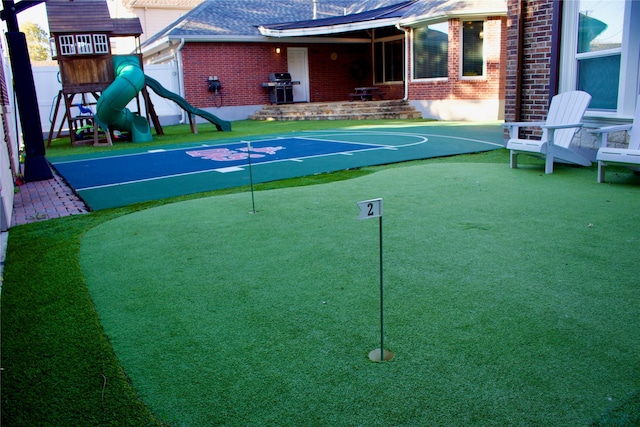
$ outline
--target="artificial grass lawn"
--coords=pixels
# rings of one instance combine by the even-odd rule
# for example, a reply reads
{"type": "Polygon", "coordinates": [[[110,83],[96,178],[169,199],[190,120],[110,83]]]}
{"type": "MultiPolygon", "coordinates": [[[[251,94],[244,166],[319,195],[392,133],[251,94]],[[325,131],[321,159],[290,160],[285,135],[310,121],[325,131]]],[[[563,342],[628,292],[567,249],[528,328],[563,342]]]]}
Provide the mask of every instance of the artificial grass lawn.
{"type": "Polygon", "coordinates": [[[597,185],[593,169],[561,168],[547,177],[537,168],[510,169],[504,164],[456,163],[452,160],[391,168],[356,179],[316,186],[260,191],[256,195],[258,214],[252,216],[250,197],[247,193],[185,201],[119,217],[90,229],[82,240],[80,260],[90,293],[113,348],[140,397],[161,420],[176,425],[579,425],[596,422],[620,406],[637,422],[637,395],[640,384],[638,269],[635,255],[640,249],[640,189],[637,184],[597,185]],[[366,354],[378,345],[377,221],[357,221],[356,201],[384,197],[386,346],[397,354],[394,362],[371,364],[366,354]]]}
{"type": "MultiPolygon", "coordinates": [[[[170,202],[191,199],[194,195],[173,200],[161,201],[37,223],[11,228],[2,293],[2,424],[7,425],[50,425],[54,426],[67,425],[132,425],[136,426],[159,425],[161,420],[178,420],[177,415],[162,408],[153,407],[155,418],[138,399],[138,395],[143,395],[147,404],[149,389],[140,387],[139,380],[134,381],[135,390],[131,385],[104,334],[93,305],[88,295],[85,279],[79,267],[80,241],[84,234],[98,226],[136,211],[170,202]]],[[[476,357],[470,350],[472,344],[477,347],[480,341],[488,335],[474,337],[482,308],[477,308],[461,315],[452,304],[460,302],[462,308],[468,308],[472,301],[464,301],[466,292],[454,293],[445,300],[443,294],[434,296],[433,302],[452,302],[438,307],[430,302],[423,311],[429,314],[432,323],[412,326],[434,332],[427,347],[423,348],[414,340],[426,338],[400,335],[398,327],[403,319],[399,314],[397,302],[402,299],[401,284],[392,278],[404,270],[410,276],[411,269],[399,269],[398,259],[388,252],[386,256],[387,286],[388,312],[388,343],[398,354],[396,361],[383,365],[372,364],[366,360],[366,352],[378,345],[377,328],[377,277],[367,269],[366,291],[371,293],[368,301],[359,303],[363,314],[362,319],[357,319],[357,328],[352,332],[358,339],[354,343],[337,335],[336,341],[347,341],[347,345],[328,357],[324,357],[329,349],[319,337],[301,340],[323,344],[322,359],[327,359],[326,376],[320,378],[320,388],[314,389],[328,390],[327,395],[307,392],[307,384],[297,385],[309,397],[308,402],[309,407],[344,407],[349,414],[356,413],[365,418],[364,412],[371,407],[371,402],[364,402],[362,407],[355,404],[363,397],[355,394],[342,402],[331,402],[331,382],[341,387],[345,387],[344,383],[338,385],[334,372],[345,373],[352,366],[353,375],[372,368],[378,379],[370,378],[373,382],[377,381],[385,387],[392,387],[391,391],[378,387],[387,396],[394,390],[400,390],[404,397],[412,388],[419,391],[424,387],[437,388],[447,391],[447,395],[429,395],[424,402],[417,402],[418,395],[412,397],[391,413],[403,412],[405,418],[411,416],[403,409],[409,406],[414,409],[416,423],[421,424],[420,413],[444,414],[437,424],[445,424],[448,417],[455,413],[476,416],[475,424],[487,424],[489,419],[479,412],[487,406],[491,397],[497,396],[491,382],[498,384],[512,368],[506,364],[504,370],[497,371],[488,383],[484,381],[488,374],[499,369],[500,365],[489,360],[487,350],[476,357]],[[411,369],[425,370],[430,369],[428,378],[416,383],[419,372],[407,383],[389,382],[388,372],[398,371],[401,375],[407,375],[407,360],[411,369]],[[439,326],[447,322],[447,318],[439,319],[435,316],[449,315],[450,325],[459,327],[438,330],[439,326]],[[457,339],[447,337],[450,331],[466,330],[468,335],[459,335],[457,339]],[[453,360],[441,365],[436,364],[433,354],[453,360]],[[470,373],[467,364],[480,371],[476,380],[470,373]],[[416,366],[418,361],[430,357],[426,367],[416,366]],[[466,381],[452,382],[450,377],[462,379],[466,381]],[[439,349],[436,343],[444,343],[448,346],[439,349]],[[463,384],[462,388],[456,391],[454,387],[463,384]],[[457,398],[449,399],[442,396],[450,397],[452,393],[457,398]],[[462,368],[451,371],[447,370],[458,366],[462,368]],[[441,408],[433,408],[438,404],[443,404],[441,408]],[[477,404],[478,393],[482,399],[477,404]],[[438,380],[447,380],[438,385],[438,380]],[[450,313],[446,312],[447,307],[451,308],[450,313]],[[369,301],[376,306],[369,306],[369,301]]],[[[564,322],[547,314],[559,312],[558,304],[563,288],[543,286],[535,286],[537,281],[530,281],[530,294],[537,295],[536,301],[540,301],[546,294],[553,296],[548,306],[554,310],[548,310],[538,305],[541,314],[528,317],[517,313],[513,321],[517,327],[512,337],[517,338],[523,335],[523,327],[516,324],[524,316],[527,323],[536,326],[531,334],[534,338],[547,327],[556,326],[557,331],[549,339],[556,337],[564,324],[573,323],[594,336],[583,338],[579,327],[572,336],[567,330],[567,336],[576,338],[569,343],[567,359],[576,351],[578,338],[583,339],[589,345],[586,356],[577,358],[578,370],[566,378],[577,383],[576,388],[569,390],[567,396],[562,396],[551,409],[560,412],[559,417],[575,408],[583,408],[580,402],[593,399],[597,402],[589,412],[579,415],[586,425],[591,422],[595,425],[638,425],[640,421],[640,395],[638,391],[638,346],[637,319],[624,325],[626,314],[619,318],[616,307],[610,309],[611,301],[625,296],[619,292],[626,290],[630,300],[621,304],[624,312],[630,301],[637,300],[637,289],[631,288],[637,281],[637,266],[631,265],[626,272],[616,270],[627,265],[615,265],[598,274],[597,278],[612,273],[600,286],[590,277],[585,286],[591,284],[593,289],[566,295],[571,299],[570,307],[578,306],[577,314],[583,317],[570,317],[564,322]],[[605,386],[616,382],[619,395],[613,392],[595,396],[593,390],[576,380],[576,375],[586,370],[583,365],[587,361],[593,361],[594,352],[604,353],[602,364],[599,360],[594,362],[595,374],[587,373],[584,378],[593,378],[593,382],[604,375],[604,370],[610,367],[611,360],[634,340],[633,355],[623,353],[619,363],[612,367],[604,382],[605,386]],[[602,323],[591,328],[590,324],[599,320],[599,315],[592,320],[583,318],[588,306],[601,314],[612,309],[602,323]],[[625,327],[631,332],[611,345],[608,341],[614,341],[625,327]],[[610,338],[603,336],[603,330],[608,332],[607,327],[616,333],[610,338]],[[616,280],[623,273],[630,275],[632,280],[616,280]],[[627,376],[626,383],[619,378],[622,374],[627,376]],[[628,359],[634,357],[633,363],[627,366],[628,359]],[[597,344],[603,348],[593,348],[597,344]],[[580,403],[574,407],[573,402],[580,403]]],[[[553,176],[543,177],[539,166],[531,171],[526,168],[513,172],[514,186],[526,175],[538,176],[542,187],[547,186],[551,189],[564,185],[567,176],[575,180],[572,186],[585,187],[584,191],[592,195],[591,190],[595,189],[598,196],[590,202],[584,201],[589,207],[596,206],[599,213],[602,209],[601,196],[606,194],[606,204],[613,211],[610,218],[618,225],[623,226],[622,222],[629,221],[631,226],[622,238],[615,233],[611,234],[600,228],[601,222],[593,222],[594,228],[587,227],[586,233],[596,232],[610,246],[620,246],[613,252],[608,254],[597,239],[589,242],[595,249],[590,255],[599,253],[603,260],[619,258],[627,263],[637,251],[637,204],[638,178],[625,173],[606,175],[616,184],[595,186],[595,173],[593,169],[560,168],[553,176]]],[[[529,382],[539,384],[540,392],[536,401],[550,404],[553,398],[543,402],[547,387],[554,386],[559,380],[553,379],[561,369],[555,366],[554,352],[548,353],[547,358],[552,359],[549,373],[539,362],[529,367],[526,350],[536,347],[535,360],[545,357],[548,346],[537,346],[529,340],[521,343],[514,339],[513,346],[520,346],[526,360],[514,358],[517,371],[530,370],[536,376],[527,376],[529,382]]],[[[258,189],[281,188],[293,185],[306,185],[365,175],[380,170],[398,168],[402,171],[407,165],[395,165],[382,168],[378,167],[303,178],[259,185],[258,189]]],[[[505,167],[508,161],[505,151],[495,151],[476,155],[461,156],[411,163],[411,165],[427,165],[445,163],[497,163],[505,167]]],[[[219,386],[216,379],[205,387],[203,394],[192,401],[203,406],[203,399],[217,399],[219,403],[247,385],[241,381],[247,378],[246,373],[228,390],[213,396],[219,386]]],[[[317,313],[324,315],[321,329],[315,336],[330,330],[335,326],[345,328],[340,322],[326,322],[327,315],[338,316],[337,310],[346,304],[327,299],[322,308],[313,306],[310,314],[317,313]],[[331,308],[330,312],[320,310],[331,308]]],[[[375,221],[354,222],[357,211],[354,200],[349,199],[347,209],[354,209],[348,216],[344,211],[347,226],[362,232],[362,236],[375,240],[371,235],[376,226],[375,221]]],[[[398,206],[391,208],[389,196],[385,195],[385,211],[386,245],[388,250],[399,243],[393,235],[398,226],[389,210],[398,210],[398,206]]],[[[493,406],[501,409],[505,401],[513,402],[522,396],[523,401],[512,408],[528,406],[524,394],[518,394],[521,387],[520,383],[514,382],[512,386],[505,388],[504,396],[496,399],[493,406]]],[[[220,357],[230,350],[218,346],[200,362],[206,366],[205,375],[211,375],[212,365],[221,365],[220,357]],[[222,348],[223,354],[217,354],[222,348]]],[[[478,234],[488,233],[501,228],[502,218],[508,218],[511,212],[500,212],[493,220],[497,225],[489,230],[475,227],[469,219],[466,232],[478,234]]],[[[288,333],[295,324],[291,319],[300,319],[301,313],[288,318],[284,314],[276,316],[275,320],[287,326],[282,333],[288,333]]],[[[256,193],[257,209],[264,210],[254,217],[259,219],[268,212],[261,196],[273,193],[261,191],[256,193]]],[[[544,273],[526,263],[520,267],[520,276],[533,271],[533,277],[545,277],[544,273]]],[[[264,398],[257,393],[265,388],[264,381],[258,379],[258,385],[264,388],[254,387],[249,390],[258,406],[264,398]]],[[[246,364],[243,353],[233,354],[240,371],[251,371],[252,367],[246,364]]],[[[513,411],[510,424],[532,424],[521,414],[513,411]]],[[[250,210],[250,198],[247,193],[240,196],[243,212],[250,210]]],[[[501,313],[503,306],[496,306],[497,317],[495,330],[506,321],[501,313]]],[[[535,240],[535,236],[528,234],[526,229],[518,229],[515,234],[526,240],[535,240]]],[[[412,269],[425,274],[434,262],[429,261],[412,269]]],[[[218,195],[248,190],[241,188],[214,192],[209,195],[218,195]]],[[[432,270],[444,279],[449,273],[441,264],[439,269],[432,270]]],[[[447,226],[444,214],[437,217],[441,227],[453,227],[454,221],[447,226]]],[[[268,371],[277,371],[282,365],[261,365],[268,371]]],[[[285,350],[297,356],[302,351],[294,346],[285,350]]],[[[319,378],[322,372],[307,371],[304,375],[319,378]]],[[[184,370],[184,366],[171,366],[173,375],[184,370]]],[[[345,417],[333,423],[338,425],[345,424],[353,419],[345,417]]],[[[302,360],[292,366],[298,366],[312,356],[305,353],[302,360]]],[[[367,424],[382,424],[371,417],[367,417],[367,424]]],[[[247,288],[247,297],[256,292],[255,286],[247,288]]],[[[161,353],[168,354],[177,349],[166,347],[161,353]]],[[[367,263],[376,262],[376,254],[367,258],[367,263]]],[[[501,297],[494,292],[498,285],[494,285],[492,294],[499,302],[501,297]]],[[[181,390],[191,386],[182,378],[181,390]]],[[[435,250],[429,250],[429,257],[441,250],[439,245],[435,250]]],[[[318,257],[324,259],[324,245],[318,253],[318,257]]],[[[572,282],[565,292],[575,289],[577,285],[572,282]]],[[[156,366],[164,362],[159,359],[149,362],[156,366]]],[[[241,257],[238,265],[247,265],[245,257],[241,257]]],[[[272,334],[274,322],[270,321],[262,328],[271,327],[272,334]]],[[[238,328],[231,328],[227,334],[238,333],[238,328]]],[[[551,212],[548,222],[554,222],[555,214],[551,212]]],[[[233,412],[241,410],[231,401],[233,412]]],[[[193,268],[185,260],[184,268],[188,270],[193,268]]],[[[169,226],[158,230],[161,234],[167,232],[169,226]]],[[[341,291],[334,293],[338,296],[351,294],[341,291]]],[[[375,402],[383,402],[382,397],[374,396],[375,402]]],[[[285,425],[280,417],[274,424],[285,425]]],[[[291,370],[288,365],[282,371],[288,374],[291,370]]],[[[332,244],[344,240],[340,239],[330,239],[332,244]]],[[[168,389],[172,396],[178,396],[177,392],[168,389]]],[[[214,406],[211,411],[219,411],[221,406],[214,406]]],[[[166,322],[159,321],[158,326],[165,327],[166,322]]],[[[198,378],[194,388],[202,382],[202,378],[198,378]]],[[[306,292],[320,292],[315,287],[306,292]]],[[[365,256],[358,248],[354,253],[365,256]]],[[[509,299],[508,288],[503,299],[509,299]]],[[[555,346],[556,350],[564,352],[561,346],[555,346]]],[[[276,399],[287,399],[286,393],[276,399]]],[[[532,217],[535,222],[542,222],[540,218],[532,217]]],[[[315,298],[306,303],[313,304],[317,302],[315,298]]],[[[228,382],[228,373],[221,377],[228,382]]],[[[552,424],[561,424],[563,417],[552,424]]],[[[310,327],[303,322],[298,322],[305,328],[310,327]]],[[[257,337],[262,341],[270,335],[257,337]]],[[[184,353],[185,349],[178,347],[177,351],[184,353]]],[[[252,400],[245,396],[242,400],[246,402],[252,400]]],[[[283,357],[286,362],[294,356],[283,357]]],[[[373,197],[383,195],[375,191],[373,197]]],[[[271,270],[282,270],[279,265],[271,270]]],[[[520,379],[519,375],[513,375],[514,380],[520,379]]],[[[296,399],[296,404],[301,405],[301,399],[296,399]]],[[[442,240],[446,243],[449,239],[448,235],[442,240]]],[[[246,220],[241,212],[235,213],[246,220]]],[[[313,424],[305,419],[304,425],[313,424]]],[[[376,242],[368,241],[366,247],[376,242]]],[[[113,267],[105,264],[107,271],[113,267]]],[[[331,228],[330,232],[333,236],[336,232],[331,228]]],[[[262,348],[262,354],[270,354],[262,348]]],[[[487,321],[483,319],[482,324],[487,326],[487,321]]],[[[486,266],[496,269],[491,263],[486,266]]],[[[507,358],[498,354],[498,359],[507,358]]],[[[287,343],[279,339],[278,344],[287,343]]],[[[462,233],[462,227],[455,232],[462,233]]],[[[507,408],[498,412],[506,413],[507,408]]],[[[461,290],[470,289],[468,285],[461,290]]],[[[210,328],[206,333],[212,335],[210,328]]],[[[167,373],[157,372],[159,376],[167,373]]],[[[452,278],[460,276],[458,272],[452,278]]],[[[566,377],[562,371],[560,377],[566,377]]],[[[532,386],[526,386],[530,392],[532,386]]],[[[564,222],[567,218],[559,217],[564,222]]],[[[496,201],[503,197],[498,195],[496,201]]],[[[480,269],[484,264],[478,263],[480,269]]],[[[351,337],[351,326],[348,331],[351,337]]]]}
{"type": "Polygon", "coordinates": [[[123,425],[144,426],[155,422],[149,411],[138,399],[135,392],[127,380],[100,325],[79,266],[78,256],[82,232],[102,222],[118,215],[115,210],[106,215],[86,215],[64,218],[12,228],[10,232],[4,271],[1,306],[2,334],[2,424],[9,426],[91,426],[123,425]]]}
{"type": "MultiPolygon", "coordinates": [[[[0,364],[2,368],[1,409],[1,424],[9,426],[140,426],[163,425],[139,400],[105,336],[87,289],[85,279],[79,267],[80,240],[87,231],[102,223],[126,214],[167,203],[205,196],[192,195],[173,199],[157,201],[83,215],[66,217],[11,228],[10,232],[3,276],[1,305],[2,347],[0,364]]],[[[369,173],[364,170],[354,170],[257,185],[257,190],[286,186],[309,185],[347,179],[369,173]]],[[[245,191],[249,188],[242,187],[206,193],[211,196],[245,191]]]]}

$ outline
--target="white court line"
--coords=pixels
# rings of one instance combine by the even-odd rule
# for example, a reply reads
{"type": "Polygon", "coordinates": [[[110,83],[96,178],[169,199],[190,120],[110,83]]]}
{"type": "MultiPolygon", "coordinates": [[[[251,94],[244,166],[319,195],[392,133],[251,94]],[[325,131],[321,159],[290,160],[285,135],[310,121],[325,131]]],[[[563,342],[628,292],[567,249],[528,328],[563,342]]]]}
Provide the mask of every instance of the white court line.
{"type": "MultiPolygon", "coordinates": [[[[362,142],[356,142],[340,140],[326,139],[322,139],[314,137],[307,138],[301,137],[297,137],[300,139],[305,139],[328,142],[343,143],[356,144],[372,146],[376,146],[383,149],[389,149],[396,150],[394,149],[405,147],[422,144],[429,140],[424,136],[419,134],[399,133],[387,133],[390,135],[402,136],[407,137],[414,137],[420,139],[417,142],[398,145],[379,144],[362,142]]],[[[339,133],[331,134],[336,136],[343,135],[349,135],[352,133],[346,133],[339,133]]],[[[384,132],[373,133],[375,132],[365,132],[373,135],[378,135],[384,132]]]]}
{"type": "Polygon", "coordinates": [[[53,165],[60,164],[60,165],[80,162],[88,162],[140,156],[149,154],[164,153],[179,151],[183,151],[199,149],[207,147],[214,148],[223,148],[232,145],[246,145],[248,142],[252,144],[273,141],[288,139],[293,139],[314,140],[322,142],[330,142],[343,143],[357,145],[378,145],[382,147],[384,145],[365,143],[324,139],[293,135],[291,136],[277,136],[254,140],[242,140],[238,141],[213,144],[202,143],[197,145],[167,149],[151,149],[144,151],[133,153],[127,153],[112,155],[63,161],[53,161],[53,165]]]}
{"type": "Polygon", "coordinates": [[[191,150],[198,149],[204,147],[214,147],[217,145],[202,144],[193,146],[180,148],[168,149],[151,149],[146,151],[134,153],[129,153],[98,157],[78,159],[74,160],[62,161],[57,161],[53,160],[52,162],[54,165],[59,164],[65,164],[81,162],[85,162],[105,160],[118,158],[131,157],[152,154],[169,152],[178,151],[191,150]]]}
{"type": "Polygon", "coordinates": [[[244,170],[243,168],[235,166],[231,166],[233,167],[230,167],[214,169],[213,170],[220,173],[225,173],[242,171],[244,170]]]}
{"type": "Polygon", "coordinates": [[[82,191],[98,189],[115,187],[145,182],[149,182],[162,179],[179,177],[211,172],[215,171],[214,169],[209,169],[211,170],[188,172],[184,173],[148,178],[135,180],[131,181],[108,184],[89,187],[76,188],[76,191],[82,191]]]}
{"type": "Polygon", "coordinates": [[[385,148],[389,146],[386,144],[380,144],[361,142],[355,142],[339,140],[329,139],[325,139],[310,137],[296,137],[296,139],[308,140],[313,141],[318,141],[332,143],[337,143],[359,145],[375,146],[381,148],[385,148]]]}
{"type": "Polygon", "coordinates": [[[504,147],[504,144],[490,142],[471,138],[459,137],[441,135],[433,134],[423,134],[427,136],[428,136],[445,138],[476,142],[500,147],[504,147]]]}
{"type": "MultiPolygon", "coordinates": [[[[414,137],[420,139],[420,141],[396,146],[388,145],[318,138],[311,136],[304,137],[298,136],[280,136],[251,141],[253,143],[258,142],[271,141],[281,139],[303,139],[357,145],[366,145],[372,147],[359,150],[354,150],[347,153],[345,152],[312,155],[294,159],[284,159],[260,162],[253,164],[255,166],[287,161],[302,162],[306,159],[309,159],[334,155],[352,155],[357,152],[372,151],[381,149],[394,150],[401,148],[423,144],[429,141],[428,137],[437,137],[476,142],[499,147],[503,147],[503,144],[496,143],[470,138],[432,134],[421,134],[397,132],[361,131],[342,132],[328,131],[324,134],[338,136],[342,135],[363,134],[414,137]]],[[[112,184],[81,188],[77,188],[78,191],[105,188],[151,181],[162,179],[193,175],[218,171],[220,173],[225,173],[237,171],[244,171],[248,164],[244,165],[227,168],[223,168],[169,175],[112,184]]],[[[214,145],[202,144],[187,149],[192,149],[200,147],[218,147],[223,146],[226,144],[216,144],[214,145]]],[[[134,155],[146,154],[149,152],[144,152],[110,157],[124,157],[134,155]]],[[[185,148],[166,150],[167,151],[176,151],[185,150],[185,148]]],[[[226,145],[238,144],[243,142],[233,142],[226,145]]],[[[67,163],[72,163],[76,161],[60,162],[58,164],[67,163]]],[[[86,160],[100,160],[101,158],[86,160]]]]}
{"type": "MultiPolygon", "coordinates": [[[[409,136],[418,138],[421,137],[437,137],[461,140],[476,142],[500,147],[504,147],[504,144],[491,142],[472,138],[460,137],[426,133],[426,134],[409,133],[399,132],[375,131],[359,131],[339,132],[328,130],[326,131],[307,131],[310,132],[318,132],[330,135],[336,135],[334,136],[357,134],[366,135],[370,135],[409,136]]],[[[395,146],[399,148],[418,144],[415,143],[395,146]]],[[[427,138],[424,139],[423,143],[427,141],[427,138]]],[[[309,137],[313,139],[313,136],[309,137]]],[[[345,142],[344,140],[339,142],[345,142]]]]}
{"type": "MultiPolygon", "coordinates": [[[[232,167],[228,168],[208,169],[207,170],[187,172],[178,174],[160,176],[129,181],[88,187],[82,187],[74,188],[78,191],[83,191],[106,188],[153,181],[162,179],[179,177],[214,172],[224,173],[233,172],[233,170],[224,170],[225,169],[231,169],[232,167]],[[223,169],[224,171],[220,171],[219,169],[223,169]]],[[[252,167],[274,163],[291,161],[296,162],[302,162],[307,159],[330,156],[340,154],[338,153],[329,153],[327,154],[320,154],[307,156],[303,157],[282,159],[252,163],[252,167]]],[[[384,146],[383,146],[366,149],[354,150],[350,152],[359,152],[377,150],[387,148],[384,146]]],[[[241,171],[248,167],[249,163],[233,167],[239,169],[236,171],[241,171]]],[[[351,144],[350,142],[346,142],[347,144],[351,144]]]]}

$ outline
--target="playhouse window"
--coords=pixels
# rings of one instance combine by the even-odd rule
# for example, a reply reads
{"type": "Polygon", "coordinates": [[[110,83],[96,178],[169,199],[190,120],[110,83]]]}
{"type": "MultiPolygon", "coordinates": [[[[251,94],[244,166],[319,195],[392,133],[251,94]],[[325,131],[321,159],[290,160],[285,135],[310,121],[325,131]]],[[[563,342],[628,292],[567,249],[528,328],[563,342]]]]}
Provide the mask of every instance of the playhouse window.
{"type": "Polygon", "coordinates": [[[98,54],[108,53],[109,51],[108,39],[106,35],[102,34],[95,34],[93,35],[94,47],[95,53],[98,54]]]}
{"type": "Polygon", "coordinates": [[[76,51],[75,39],[73,35],[65,35],[59,37],[60,45],[60,50],[62,55],[75,55],[76,51]]]}
{"type": "Polygon", "coordinates": [[[78,54],[89,54],[93,53],[92,35],[88,34],[82,35],[76,35],[77,44],[77,48],[78,54]]]}

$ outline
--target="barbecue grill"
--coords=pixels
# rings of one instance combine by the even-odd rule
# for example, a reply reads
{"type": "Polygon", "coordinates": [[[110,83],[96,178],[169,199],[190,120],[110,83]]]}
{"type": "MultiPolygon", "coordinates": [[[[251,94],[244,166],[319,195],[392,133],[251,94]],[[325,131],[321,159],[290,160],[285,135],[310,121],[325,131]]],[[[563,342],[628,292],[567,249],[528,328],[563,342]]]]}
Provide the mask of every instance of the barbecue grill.
{"type": "Polygon", "coordinates": [[[262,88],[269,88],[270,92],[270,102],[277,104],[293,103],[293,85],[299,85],[300,81],[292,81],[290,73],[269,73],[269,82],[262,83],[262,88]]]}

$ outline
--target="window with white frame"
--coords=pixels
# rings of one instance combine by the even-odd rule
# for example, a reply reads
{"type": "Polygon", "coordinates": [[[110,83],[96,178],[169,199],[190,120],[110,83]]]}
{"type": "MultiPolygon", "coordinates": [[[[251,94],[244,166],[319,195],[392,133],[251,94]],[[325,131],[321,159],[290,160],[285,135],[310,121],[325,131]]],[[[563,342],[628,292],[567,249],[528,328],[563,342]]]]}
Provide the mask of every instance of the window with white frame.
{"type": "Polygon", "coordinates": [[[587,116],[619,117],[632,116],[639,87],[640,77],[639,69],[640,33],[635,28],[640,20],[640,2],[629,0],[579,0],[570,2],[564,2],[559,91],[576,90],[584,90],[592,96],[587,116]]]}
{"type": "MultiPolygon", "coordinates": [[[[59,39],[60,51],[61,55],[92,54],[108,54],[110,51],[109,40],[107,34],[78,34],[76,35],[68,35],[60,36],[59,39]]],[[[52,52],[56,49],[53,49],[54,45],[52,43],[52,52]]]]}
{"type": "Polygon", "coordinates": [[[104,34],[94,34],[93,36],[94,46],[94,50],[96,54],[102,54],[109,53],[109,46],[108,37],[104,34]]]}
{"type": "Polygon", "coordinates": [[[60,50],[62,55],[72,55],[76,54],[75,36],[71,35],[65,35],[59,37],[60,50]]]}
{"type": "Polygon", "coordinates": [[[413,29],[413,56],[413,79],[423,79],[448,78],[448,52],[449,48],[448,37],[448,22],[442,22],[422,27],[413,29]]]}
{"type": "Polygon", "coordinates": [[[77,50],[78,54],[92,54],[93,50],[92,35],[87,34],[76,35],[77,46],[77,50]]]}
{"type": "Polygon", "coordinates": [[[461,75],[463,78],[476,77],[484,77],[485,73],[484,38],[484,21],[463,21],[461,31],[462,38],[461,65],[461,75]]]}

